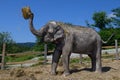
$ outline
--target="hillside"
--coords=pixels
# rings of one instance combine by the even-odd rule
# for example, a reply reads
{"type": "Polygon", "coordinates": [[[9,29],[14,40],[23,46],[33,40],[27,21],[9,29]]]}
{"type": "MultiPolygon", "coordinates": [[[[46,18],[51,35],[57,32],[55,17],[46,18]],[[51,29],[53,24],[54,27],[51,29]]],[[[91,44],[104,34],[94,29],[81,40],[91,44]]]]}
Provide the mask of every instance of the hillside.
{"type": "Polygon", "coordinates": [[[32,47],[36,44],[33,42],[27,42],[25,43],[17,43],[18,45],[28,47],[32,47]]]}

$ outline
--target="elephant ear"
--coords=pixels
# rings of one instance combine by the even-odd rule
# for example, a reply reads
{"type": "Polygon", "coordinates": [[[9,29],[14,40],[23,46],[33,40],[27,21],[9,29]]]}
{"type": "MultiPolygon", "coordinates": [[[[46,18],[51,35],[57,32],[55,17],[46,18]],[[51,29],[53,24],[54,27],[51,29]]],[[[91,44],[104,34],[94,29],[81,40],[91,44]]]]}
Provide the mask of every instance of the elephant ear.
{"type": "Polygon", "coordinates": [[[59,25],[55,28],[56,33],[55,31],[54,36],[54,41],[64,38],[65,34],[64,36],[64,31],[62,27],[59,25]]]}

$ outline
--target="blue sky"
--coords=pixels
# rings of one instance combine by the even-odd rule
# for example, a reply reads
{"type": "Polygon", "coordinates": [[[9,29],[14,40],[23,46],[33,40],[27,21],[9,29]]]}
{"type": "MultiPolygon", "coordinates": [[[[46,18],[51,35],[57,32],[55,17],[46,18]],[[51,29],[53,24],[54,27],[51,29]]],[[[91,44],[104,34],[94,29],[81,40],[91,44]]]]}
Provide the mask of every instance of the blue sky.
{"type": "Polygon", "coordinates": [[[39,29],[50,20],[54,20],[58,21],[67,22],[78,25],[86,26],[85,20],[87,20],[91,23],[93,23],[92,16],[94,12],[103,11],[107,12],[108,16],[109,15],[111,14],[111,10],[115,8],[120,7],[120,0],[1,0],[0,3],[0,32],[7,32],[11,33],[11,35],[14,41],[17,42],[35,42],[36,39],[34,35],[30,32],[29,27],[28,20],[24,20],[22,16],[21,9],[21,8],[26,6],[30,6],[30,7],[34,14],[34,25],[36,29],[39,29]]]}

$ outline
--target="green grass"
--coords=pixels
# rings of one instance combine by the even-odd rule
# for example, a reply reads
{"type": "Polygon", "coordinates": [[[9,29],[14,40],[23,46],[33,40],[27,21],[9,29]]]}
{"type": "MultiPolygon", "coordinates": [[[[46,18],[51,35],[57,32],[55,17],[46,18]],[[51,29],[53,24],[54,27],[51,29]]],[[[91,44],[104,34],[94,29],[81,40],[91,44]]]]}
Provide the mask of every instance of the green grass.
{"type": "MultiPolygon", "coordinates": [[[[80,58],[72,58],[70,61],[70,63],[79,63],[80,62],[80,58]]],[[[87,62],[91,61],[89,57],[84,57],[86,58],[82,58],[82,62],[87,62]]]]}
{"type": "Polygon", "coordinates": [[[102,58],[105,59],[111,58],[111,59],[115,56],[112,54],[104,54],[103,53],[102,58]]]}
{"type": "Polygon", "coordinates": [[[44,56],[41,56],[39,59],[39,61],[41,61],[45,60],[44,56]]]}
{"type": "MultiPolygon", "coordinates": [[[[6,62],[19,62],[29,60],[35,57],[40,57],[39,60],[40,61],[44,61],[44,56],[36,54],[30,54],[30,52],[28,53],[23,55],[17,56],[6,56],[5,58],[6,62]]],[[[102,59],[113,58],[114,56],[115,55],[106,54],[102,54],[102,59]]],[[[80,59],[78,58],[72,58],[71,60],[70,58],[70,63],[79,63],[80,61],[80,59]]],[[[89,57],[84,57],[83,59],[82,57],[82,62],[90,62],[91,61],[89,57]]]]}
{"type": "Polygon", "coordinates": [[[16,56],[11,57],[13,56],[6,56],[6,60],[5,58],[6,62],[19,62],[29,60],[35,57],[37,57],[37,55],[31,55],[27,54],[29,55],[16,56]]]}
{"type": "MultiPolygon", "coordinates": [[[[108,54],[102,54],[102,59],[111,59],[109,58],[113,59],[114,55],[108,54]]],[[[80,58],[72,58],[71,60],[70,58],[70,63],[79,63],[80,62],[80,58]]],[[[90,62],[92,60],[88,57],[84,57],[83,59],[82,57],[82,62],[90,62]]]]}

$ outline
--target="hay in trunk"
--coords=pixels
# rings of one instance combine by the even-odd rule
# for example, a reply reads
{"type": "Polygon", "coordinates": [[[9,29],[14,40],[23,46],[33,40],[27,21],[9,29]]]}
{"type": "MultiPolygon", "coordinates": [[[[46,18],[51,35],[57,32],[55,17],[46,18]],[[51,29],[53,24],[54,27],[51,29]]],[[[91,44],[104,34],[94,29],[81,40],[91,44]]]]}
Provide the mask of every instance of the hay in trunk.
{"type": "Polygon", "coordinates": [[[29,19],[31,12],[30,7],[26,7],[22,8],[22,14],[24,18],[25,19],[29,19]]]}

